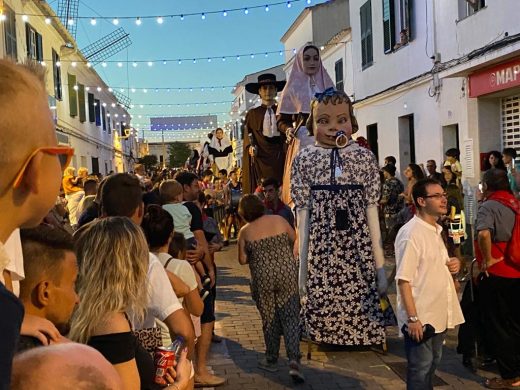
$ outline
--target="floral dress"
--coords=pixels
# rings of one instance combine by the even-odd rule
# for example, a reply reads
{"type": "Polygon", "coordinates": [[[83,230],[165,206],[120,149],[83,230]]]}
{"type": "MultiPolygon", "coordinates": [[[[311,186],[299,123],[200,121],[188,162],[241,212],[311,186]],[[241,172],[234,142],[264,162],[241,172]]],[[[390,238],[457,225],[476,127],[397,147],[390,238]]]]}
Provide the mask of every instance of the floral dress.
{"type": "Polygon", "coordinates": [[[380,191],[378,167],[374,156],[370,151],[351,140],[344,149],[327,149],[311,145],[301,150],[294,160],[291,178],[291,192],[297,208],[308,208],[310,214],[307,289],[307,296],[302,299],[302,321],[304,330],[312,341],[338,345],[375,345],[385,343],[384,321],[376,285],[375,261],[373,255],[366,214],[367,206],[377,206],[380,191]]]}

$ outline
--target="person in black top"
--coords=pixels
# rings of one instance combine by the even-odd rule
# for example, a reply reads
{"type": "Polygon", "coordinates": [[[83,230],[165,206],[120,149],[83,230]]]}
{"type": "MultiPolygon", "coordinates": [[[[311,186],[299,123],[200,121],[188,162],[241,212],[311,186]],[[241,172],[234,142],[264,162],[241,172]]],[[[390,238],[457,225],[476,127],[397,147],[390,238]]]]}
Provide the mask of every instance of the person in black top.
{"type": "MultiPolygon", "coordinates": [[[[81,300],[72,322],[70,337],[75,341],[88,344],[98,350],[116,369],[122,378],[125,389],[136,389],[136,383],[140,383],[140,389],[155,389],[160,387],[154,382],[154,364],[152,358],[139,343],[133,333],[129,318],[139,321],[144,317],[148,298],[147,280],[148,264],[148,248],[142,229],[127,217],[108,217],[91,223],[78,232],[76,247],[80,266],[78,284],[78,290],[81,300]]],[[[178,365],[177,379],[173,382],[174,372],[169,372],[166,378],[169,383],[175,383],[181,390],[188,386],[191,366],[183,356],[178,365]]]]}

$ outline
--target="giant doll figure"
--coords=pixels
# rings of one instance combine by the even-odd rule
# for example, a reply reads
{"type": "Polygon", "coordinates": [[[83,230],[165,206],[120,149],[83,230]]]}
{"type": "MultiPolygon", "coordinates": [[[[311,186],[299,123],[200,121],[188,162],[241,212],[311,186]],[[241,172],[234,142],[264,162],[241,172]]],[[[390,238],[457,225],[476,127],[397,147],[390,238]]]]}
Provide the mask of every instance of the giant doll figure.
{"type": "Polygon", "coordinates": [[[244,130],[243,179],[244,194],[254,193],[262,178],[275,177],[280,183],[283,177],[285,157],[285,134],[278,131],[276,115],[277,107],[275,100],[278,91],[285,87],[285,81],[277,81],[275,74],[263,74],[258,77],[258,83],[247,83],[245,88],[248,92],[260,95],[262,102],[260,106],[250,110],[246,116],[244,130]]]}
{"type": "Polygon", "coordinates": [[[315,93],[319,93],[330,87],[335,86],[323,65],[320,56],[319,49],[308,42],[296,53],[290,75],[279,99],[277,115],[279,130],[286,135],[289,144],[286,157],[281,198],[285,204],[292,206],[293,202],[290,195],[290,182],[291,166],[294,158],[300,148],[314,142],[314,138],[309,136],[305,126],[309,113],[310,102],[315,93]]]}
{"type": "Polygon", "coordinates": [[[330,88],[315,97],[311,104],[310,115],[306,124],[310,134],[314,136],[315,142],[301,149],[294,160],[291,173],[291,190],[296,209],[298,224],[298,237],[296,247],[299,251],[300,263],[299,285],[302,304],[302,319],[305,331],[313,342],[341,345],[381,345],[385,342],[384,321],[378,297],[386,292],[387,284],[384,268],[384,259],[377,211],[380,189],[378,164],[373,153],[353,140],[351,136],[358,128],[350,100],[346,94],[330,88]]]}

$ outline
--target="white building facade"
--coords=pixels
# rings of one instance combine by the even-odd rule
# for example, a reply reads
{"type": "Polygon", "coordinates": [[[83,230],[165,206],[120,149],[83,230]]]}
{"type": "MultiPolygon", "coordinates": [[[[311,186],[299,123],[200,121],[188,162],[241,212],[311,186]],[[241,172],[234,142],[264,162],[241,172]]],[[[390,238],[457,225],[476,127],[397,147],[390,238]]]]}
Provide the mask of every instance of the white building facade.
{"type": "Polygon", "coordinates": [[[137,135],[131,127],[131,119],[127,110],[117,99],[114,94],[91,66],[87,66],[87,61],[78,49],[75,41],[56,16],[53,10],[44,2],[37,1],[3,0],[2,12],[3,16],[0,20],[0,58],[9,58],[20,63],[28,58],[42,63],[48,68],[46,83],[49,98],[49,103],[53,111],[58,142],[73,147],[75,152],[71,165],[77,168],[86,167],[89,172],[107,174],[112,171],[123,172],[132,170],[138,151],[137,135]]]}

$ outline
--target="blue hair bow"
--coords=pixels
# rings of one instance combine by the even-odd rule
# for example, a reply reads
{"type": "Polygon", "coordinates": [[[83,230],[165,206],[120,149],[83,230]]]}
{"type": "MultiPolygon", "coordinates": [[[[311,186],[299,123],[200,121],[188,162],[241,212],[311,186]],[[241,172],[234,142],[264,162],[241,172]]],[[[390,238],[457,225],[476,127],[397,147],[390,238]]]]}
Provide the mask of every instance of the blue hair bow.
{"type": "Polygon", "coordinates": [[[321,93],[317,93],[313,96],[320,102],[326,97],[332,97],[336,91],[333,87],[330,87],[321,93]]]}

